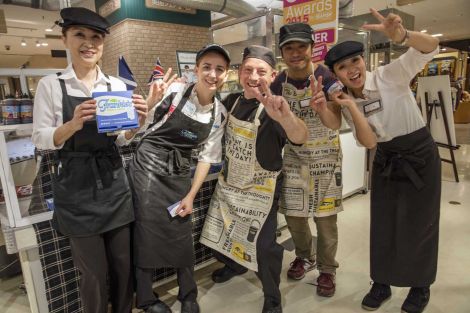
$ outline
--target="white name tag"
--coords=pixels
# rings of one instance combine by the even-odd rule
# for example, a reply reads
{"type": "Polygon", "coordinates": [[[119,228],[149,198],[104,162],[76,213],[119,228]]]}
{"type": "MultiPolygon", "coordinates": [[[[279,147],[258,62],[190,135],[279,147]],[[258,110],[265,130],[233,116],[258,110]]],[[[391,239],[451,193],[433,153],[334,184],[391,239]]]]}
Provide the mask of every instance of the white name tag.
{"type": "Polygon", "coordinates": [[[373,100],[368,102],[363,105],[363,110],[364,114],[366,117],[374,114],[383,110],[383,107],[380,99],[375,99],[373,100]]]}
{"type": "Polygon", "coordinates": [[[181,202],[182,201],[179,201],[169,206],[167,209],[171,216],[171,217],[175,217],[177,214],[177,209],[179,206],[181,202]]]}
{"type": "Polygon", "coordinates": [[[182,110],[182,112],[186,115],[190,117],[194,115],[196,111],[196,105],[193,103],[188,99],[188,100],[185,104],[182,110]]]}
{"type": "Polygon", "coordinates": [[[308,107],[310,104],[310,99],[305,99],[300,101],[300,106],[301,108],[308,107]]]}

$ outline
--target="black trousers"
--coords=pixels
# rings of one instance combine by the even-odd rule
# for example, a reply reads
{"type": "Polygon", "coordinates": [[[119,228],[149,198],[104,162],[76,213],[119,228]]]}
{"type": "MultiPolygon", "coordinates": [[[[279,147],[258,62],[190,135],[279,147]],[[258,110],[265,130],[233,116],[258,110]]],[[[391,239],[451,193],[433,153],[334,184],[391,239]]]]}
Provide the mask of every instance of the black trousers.
{"type": "MultiPolygon", "coordinates": [[[[154,269],[151,269],[136,267],[136,307],[140,309],[144,309],[158,301],[158,295],[153,292],[153,275],[154,269]]],[[[179,286],[178,301],[195,301],[197,297],[198,292],[196,283],[194,279],[194,267],[187,267],[185,268],[177,268],[177,281],[179,286]]]]}
{"type": "MultiPolygon", "coordinates": [[[[283,247],[276,242],[278,197],[275,196],[274,202],[266,221],[261,230],[257,242],[257,252],[258,272],[256,273],[262,284],[265,300],[269,305],[274,306],[281,304],[281,295],[279,287],[282,267],[283,251],[283,247]]],[[[217,260],[223,263],[233,270],[239,272],[246,268],[231,259],[213,250],[213,253],[217,260]]]]}
{"type": "Polygon", "coordinates": [[[83,309],[85,313],[107,313],[108,299],[112,300],[111,301],[113,313],[130,313],[132,309],[133,291],[133,282],[130,249],[130,230],[128,225],[126,225],[102,234],[88,237],[71,237],[70,242],[73,262],[80,272],[80,293],[83,309]],[[110,288],[109,287],[110,294],[108,297],[108,277],[110,288]]]}

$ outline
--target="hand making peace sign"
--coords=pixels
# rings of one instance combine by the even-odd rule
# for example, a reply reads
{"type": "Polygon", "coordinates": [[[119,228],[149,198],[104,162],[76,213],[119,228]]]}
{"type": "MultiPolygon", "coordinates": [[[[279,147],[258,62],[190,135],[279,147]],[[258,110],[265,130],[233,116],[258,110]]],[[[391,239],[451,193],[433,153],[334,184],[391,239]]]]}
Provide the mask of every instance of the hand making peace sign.
{"type": "Polygon", "coordinates": [[[175,74],[170,77],[170,76],[172,72],[172,68],[169,68],[162,80],[158,80],[153,82],[150,87],[149,92],[149,94],[146,100],[149,112],[156,104],[162,100],[165,93],[168,87],[174,82],[177,77],[177,74],[175,74]]]}
{"type": "Polygon", "coordinates": [[[381,23],[377,24],[365,24],[361,27],[367,30],[372,30],[382,32],[394,42],[399,43],[404,42],[406,34],[406,30],[402,24],[402,20],[400,16],[396,14],[390,13],[385,17],[376,10],[371,7],[370,11],[373,16],[381,23]]]}
{"type": "Polygon", "coordinates": [[[256,92],[256,96],[257,100],[261,102],[264,106],[267,113],[272,119],[278,122],[286,118],[289,118],[291,113],[289,103],[281,96],[273,95],[268,85],[268,83],[264,77],[261,77],[259,80],[260,85],[256,92]]]}
{"type": "Polygon", "coordinates": [[[318,80],[315,80],[313,73],[310,79],[310,87],[312,91],[312,97],[310,100],[310,107],[317,113],[322,111],[326,109],[327,107],[327,101],[325,95],[323,91],[323,83],[322,85],[323,77],[319,76],[318,80]]]}

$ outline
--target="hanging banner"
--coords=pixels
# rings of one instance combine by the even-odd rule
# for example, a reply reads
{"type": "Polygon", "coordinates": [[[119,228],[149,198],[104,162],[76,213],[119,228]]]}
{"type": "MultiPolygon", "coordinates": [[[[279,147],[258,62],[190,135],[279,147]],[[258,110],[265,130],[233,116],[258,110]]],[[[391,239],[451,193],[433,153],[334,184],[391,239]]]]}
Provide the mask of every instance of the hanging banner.
{"type": "Polygon", "coordinates": [[[283,0],[283,12],[284,24],[299,22],[311,25],[315,32],[315,46],[312,57],[313,62],[318,62],[323,60],[325,56],[329,46],[335,44],[337,40],[339,5],[339,0],[283,0]]]}

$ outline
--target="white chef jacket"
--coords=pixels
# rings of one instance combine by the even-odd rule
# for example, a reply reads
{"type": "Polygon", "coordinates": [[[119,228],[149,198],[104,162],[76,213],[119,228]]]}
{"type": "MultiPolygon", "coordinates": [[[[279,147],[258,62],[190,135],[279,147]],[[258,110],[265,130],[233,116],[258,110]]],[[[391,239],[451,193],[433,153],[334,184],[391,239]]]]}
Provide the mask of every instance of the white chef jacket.
{"type": "MultiPolygon", "coordinates": [[[[365,100],[360,98],[355,99],[356,103],[361,107],[366,103],[380,99],[382,107],[369,113],[366,117],[369,123],[376,134],[378,142],[384,142],[389,141],[396,137],[409,134],[425,126],[425,124],[414,96],[409,86],[411,80],[439,51],[438,47],[433,51],[427,54],[422,53],[414,48],[410,47],[407,52],[389,64],[379,67],[372,72],[366,72],[366,78],[363,93],[365,100]]],[[[350,126],[357,140],[356,132],[352,118],[347,108],[342,108],[343,115],[350,126]]],[[[353,95],[351,91],[349,95],[353,95]]]]}

